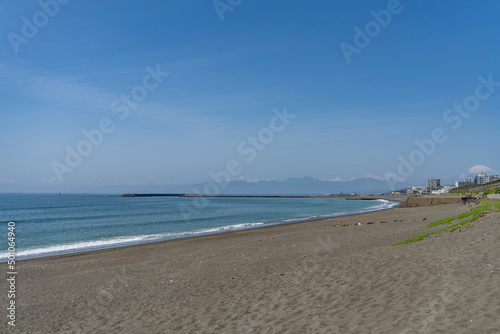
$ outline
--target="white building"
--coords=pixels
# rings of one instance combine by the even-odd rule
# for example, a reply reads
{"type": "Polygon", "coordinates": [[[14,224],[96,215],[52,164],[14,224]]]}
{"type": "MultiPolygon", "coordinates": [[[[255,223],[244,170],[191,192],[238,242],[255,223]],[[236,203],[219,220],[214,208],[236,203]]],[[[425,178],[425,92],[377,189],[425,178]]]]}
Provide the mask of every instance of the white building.
{"type": "Polygon", "coordinates": [[[460,187],[464,186],[473,185],[474,183],[472,179],[470,178],[466,178],[465,180],[461,181],[456,181],[455,183],[455,187],[460,187]]]}
{"type": "Polygon", "coordinates": [[[407,193],[408,194],[421,195],[425,188],[426,187],[412,186],[408,188],[407,193]]]}
{"type": "Polygon", "coordinates": [[[499,180],[500,178],[498,175],[488,174],[482,173],[480,174],[479,174],[475,177],[474,184],[479,184],[477,185],[484,184],[497,180],[499,180]]]}
{"type": "Polygon", "coordinates": [[[435,190],[431,191],[431,194],[434,195],[443,195],[450,192],[451,189],[455,187],[449,186],[445,186],[438,190],[435,190]]]}

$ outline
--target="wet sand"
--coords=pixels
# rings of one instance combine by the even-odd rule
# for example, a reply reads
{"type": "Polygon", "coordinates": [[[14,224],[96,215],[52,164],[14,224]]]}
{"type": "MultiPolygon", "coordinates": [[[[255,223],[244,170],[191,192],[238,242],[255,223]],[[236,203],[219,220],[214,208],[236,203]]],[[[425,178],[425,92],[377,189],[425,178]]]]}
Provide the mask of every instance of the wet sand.
{"type": "MultiPolygon", "coordinates": [[[[463,212],[466,208],[457,204],[413,208],[399,208],[350,216],[161,242],[85,253],[27,260],[18,263],[16,328],[11,328],[4,319],[0,325],[0,332],[25,333],[316,333],[500,333],[500,213],[492,213],[474,223],[473,227],[431,236],[419,242],[400,246],[390,246],[395,243],[439,228],[419,228],[433,221],[463,212]]],[[[7,305],[6,292],[0,296],[1,305],[7,305]]],[[[0,285],[7,292],[6,283],[0,285]]]]}

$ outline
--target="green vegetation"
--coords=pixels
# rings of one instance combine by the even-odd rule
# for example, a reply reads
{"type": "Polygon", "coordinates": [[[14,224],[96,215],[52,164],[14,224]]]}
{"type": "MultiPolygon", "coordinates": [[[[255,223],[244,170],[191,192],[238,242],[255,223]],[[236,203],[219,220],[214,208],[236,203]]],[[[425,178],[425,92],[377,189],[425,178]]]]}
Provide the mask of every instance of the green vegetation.
{"type": "Polygon", "coordinates": [[[410,243],[419,241],[432,234],[436,233],[437,232],[433,232],[429,233],[426,233],[422,235],[408,239],[392,245],[393,246],[401,245],[410,243]]]}
{"type": "Polygon", "coordinates": [[[486,195],[491,194],[497,194],[499,193],[498,190],[487,190],[489,191],[480,192],[482,191],[472,192],[472,193],[476,194],[480,194],[482,193],[486,195]]]}
{"type": "Polygon", "coordinates": [[[475,221],[480,218],[480,215],[474,215],[473,217],[461,222],[450,226],[438,232],[439,233],[446,231],[450,231],[451,232],[460,228],[464,225],[475,221]]]}
{"type": "MultiPolygon", "coordinates": [[[[419,241],[433,234],[438,234],[447,231],[452,232],[462,227],[467,224],[474,222],[482,216],[481,214],[491,210],[491,207],[494,206],[500,209],[500,201],[485,200],[483,205],[479,206],[459,215],[439,220],[431,223],[424,227],[430,228],[445,224],[449,224],[453,221],[469,218],[460,222],[449,226],[439,231],[425,233],[419,236],[414,237],[400,242],[392,245],[394,246],[406,244],[419,241]]],[[[467,229],[473,226],[465,226],[467,229]]]]}
{"type": "MultiPolygon", "coordinates": [[[[452,221],[466,218],[472,216],[478,216],[483,212],[485,212],[491,209],[491,203],[489,204],[485,204],[478,207],[472,209],[467,212],[460,214],[461,215],[446,218],[433,222],[423,227],[426,228],[430,228],[445,224],[450,224],[452,221]]],[[[493,205],[497,206],[500,206],[500,203],[496,204],[493,205]]]]}
{"type": "Polygon", "coordinates": [[[425,226],[424,225],[424,229],[426,227],[428,228],[438,226],[444,224],[448,224],[452,222],[452,221],[456,219],[456,217],[454,216],[452,217],[450,217],[433,222],[425,226]]]}
{"type": "Polygon", "coordinates": [[[467,212],[461,214],[456,217],[457,219],[461,219],[476,215],[478,215],[483,212],[485,212],[489,210],[491,210],[491,204],[485,204],[472,209],[467,212]]]}
{"type": "MultiPolygon", "coordinates": [[[[396,246],[410,243],[419,241],[425,238],[430,235],[435,234],[439,234],[446,231],[452,232],[460,228],[464,225],[473,222],[478,219],[481,215],[475,215],[475,216],[462,222],[457,223],[439,231],[431,232],[426,233],[419,236],[408,239],[392,245],[392,246],[396,246]]],[[[468,228],[473,227],[471,226],[464,226],[468,228]]]]}
{"type": "Polygon", "coordinates": [[[450,191],[453,193],[480,193],[482,192],[486,194],[495,193],[500,189],[500,180],[496,180],[482,185],[475,185],[477,184],[455,188],[450,191]],[[495,186],[499,185],[497,189],[482,191],[470,191],[470,189],[472,189],[484,186],[491,186],[491,185],[495,186]]]}
{"type": "MultiPolygon", "coordinates": [[[[459,194],[460,193],[464,193],[464,192],[472,194],[486,194],[484,195],[492,194],[496,194],[500,193],[499,190],[486,190],[484,191],[458,191],[459,194]]],[[[456,188],[449,192],[452,193],[457,193],[457,191],[454,190],[459,188],[456,188]]]]}

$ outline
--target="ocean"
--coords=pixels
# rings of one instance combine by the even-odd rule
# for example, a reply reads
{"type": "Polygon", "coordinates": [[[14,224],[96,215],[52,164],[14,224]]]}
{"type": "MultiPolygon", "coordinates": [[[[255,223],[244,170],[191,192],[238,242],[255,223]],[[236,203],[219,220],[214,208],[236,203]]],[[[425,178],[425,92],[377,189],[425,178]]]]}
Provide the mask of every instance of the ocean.
{"type": "Polygon", "coordinates": [[[0,194],[0,261],[6,261],[8,253],[8,234],[9,222],[15,222],[16,259],[22,259],[93,250],[199,235],[301,221],[386,209],[399,204],[383,200],[365,201],[356,201],[334,198],[200,198],[178,197],[120,197],[116,195],[90,194],[0,194]]]}

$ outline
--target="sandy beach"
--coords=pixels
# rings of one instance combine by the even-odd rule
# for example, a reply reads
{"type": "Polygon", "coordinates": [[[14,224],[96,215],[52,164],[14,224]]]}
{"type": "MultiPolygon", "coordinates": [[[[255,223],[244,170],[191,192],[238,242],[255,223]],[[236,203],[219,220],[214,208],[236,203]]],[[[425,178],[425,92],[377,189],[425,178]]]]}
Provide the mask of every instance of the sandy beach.
{"type": "MultiPolygon", "coordinates": [[[[500,333],[500,213],[490,213],[474,223],[472,227],[430,236],[418,242],[392,247],[394,243],[440,228],[420,228],[431,222],[464,212],[468,208],[457,203],[424,207],[399,208],[350,216],[168,241],[99,251],[20,261],[17,266],[17,315],[15,328],[8,326],[5,316],[0,325],[0,332],[17,333],[324,333],[500,333]]],[[[1,303],[7,305],[7,294],[2,292],[1,303]]],[[[8,291],[4,279],[3,290],[8,291]]]]}

